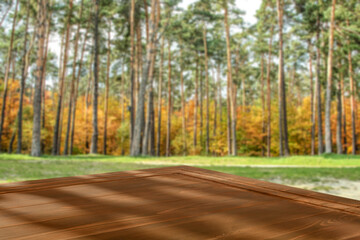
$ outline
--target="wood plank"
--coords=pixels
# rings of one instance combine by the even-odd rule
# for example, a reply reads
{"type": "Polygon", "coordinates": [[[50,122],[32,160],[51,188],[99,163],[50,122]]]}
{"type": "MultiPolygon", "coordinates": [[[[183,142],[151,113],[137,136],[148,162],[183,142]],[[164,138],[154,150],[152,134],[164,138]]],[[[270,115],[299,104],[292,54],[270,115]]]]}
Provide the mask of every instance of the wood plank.
{"type": "Polygon", "coordinates": [[[359,201],[332,196],[242,177],[185,166],[112,173],[65,178],[31,181],[12,184],[0,184],[0,239],[169,239],[262,239],[266,238],[283,239],[332,239],[359,238],[360,220],[360,205],[359,201]]]}

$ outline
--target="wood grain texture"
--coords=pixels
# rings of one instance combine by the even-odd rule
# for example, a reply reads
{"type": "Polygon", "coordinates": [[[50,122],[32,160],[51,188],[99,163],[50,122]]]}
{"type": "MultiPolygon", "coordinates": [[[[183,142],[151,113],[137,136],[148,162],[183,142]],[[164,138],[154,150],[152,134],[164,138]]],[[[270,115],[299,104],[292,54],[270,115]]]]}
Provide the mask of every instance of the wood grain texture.
{"type": "Polygon", "coordinates": [[[338,197],[242,177],[185,166],[163,168],[59,178],[4,184],[0,184],[0,239],[169,239],[360,239],[360,201],[338,197]]]}

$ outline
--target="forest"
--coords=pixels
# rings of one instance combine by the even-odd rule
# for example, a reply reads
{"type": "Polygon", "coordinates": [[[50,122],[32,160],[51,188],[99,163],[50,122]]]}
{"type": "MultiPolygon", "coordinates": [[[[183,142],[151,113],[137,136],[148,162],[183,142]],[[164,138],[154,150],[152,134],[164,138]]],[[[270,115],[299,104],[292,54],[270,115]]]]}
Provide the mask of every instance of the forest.
{"type": "Polygon", "coordinates": [[[33,156],[48,155],[95,154],[145,156],[199,155],[212,156],[236,155],[261,156],[315,155],[325,153],[360,154],[359,138],[360,128],[359,108],[360,86],[360,2],[356,0],[262,0],[256,15],[256,24],[248,23],[244,18],[245,7],[232,0],[194,0],[185,8],[181,6],[182,0],[2,0],[0,4],[0,98],[1,109],[0,128],[0,152],[31,154],[33,156]]]}

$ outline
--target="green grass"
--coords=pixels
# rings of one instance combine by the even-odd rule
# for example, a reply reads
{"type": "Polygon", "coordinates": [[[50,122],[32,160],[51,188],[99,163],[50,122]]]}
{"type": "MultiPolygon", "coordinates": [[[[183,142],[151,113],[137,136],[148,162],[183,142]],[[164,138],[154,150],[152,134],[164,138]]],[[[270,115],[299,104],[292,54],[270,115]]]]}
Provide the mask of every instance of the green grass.
{"type": "Polygon", "coordinates": [[[0,154],[0,182],[7,182],[78,175],[130,170],[150,168],[184,164],[197,166],[209,169],[252,178],[267,180],[281,179],[289,181],[306,181],[317,182],[324,178],[346,179],[353,180],[360,180],[360,156],[335,155],[326,155],[313,157],[309,156],[297,156],[286,158],[235,157],[204,157],[200,156],[178,157],[163,158],[149,157],[141,157],[137,158],[94,155],[64,156],[45,156],[36,158],[26,155],[4,154],[0,154]],[[247,167],[243,165],[276,165],[276,167],[263,166],[253,167],[247,167]],[[284,166],[293,166],[289,168],[284,166]]]}
{"type": "Polygon", "coordinates": [[[166,158],[164,157],[122,157],[114,156],[92,155],[59,156],[54,156],[32,157],[27,155],[5,154],[0,154],[0,160],[53,160],[76,161],[87,161],[85,162],[94,161],[105,162],[128,163],[150,164],[161,165],[178,165],[185,164],[211,166],[235,166],[258,165],[294,166],[313,167],[360,167],[360,156],[327,154],[319,156],[295,156],[283,158],[275,157],[270,158],[260,157],[207,157],[203,156],[171,157],[166,158]]]}

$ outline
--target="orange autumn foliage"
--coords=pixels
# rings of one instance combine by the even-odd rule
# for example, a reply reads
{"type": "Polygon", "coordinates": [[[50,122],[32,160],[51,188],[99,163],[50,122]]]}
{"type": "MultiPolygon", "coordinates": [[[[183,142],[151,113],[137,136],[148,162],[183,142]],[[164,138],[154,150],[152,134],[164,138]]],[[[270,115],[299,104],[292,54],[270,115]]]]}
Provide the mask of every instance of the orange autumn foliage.
{"type": "MultiPolygon", "coordinates": [[[[237,128],[238,150],[239,154],[257,156],[261,155],[262,133],[262,112],[260,104],[243,107],[238,105],[237,114],[237,128]]],[[[310,154],[311,145],[310,124],[310,97],[305,97],[300,105],[289,101],[288,108],[289,143],[292,154],[310,154]]],[[[130,115],[127,108],[128,99],[125,99],[124,121],[122,121],[122,110],[120,101],[111,95],[109,99],[108,134],[107,145],[109,154],[116,155],[129,154],[130,138],[130,126],[129,119],[130,115]]],[[[87,111],[87,123],[85,119],[85,96],[80,96],[77,102],[74,141],[74,154],[83,154],[89,151],[86,141],[90,142],[92,127],[91,123],[92,109],[91,104],[87,111]]],[[[215,104],[211,100],[209,113],[210,133],[210,154],[218,156],[227,155],[227,134],[226,107],[222,108],[221,122],[218,122],[221,116],[217,115],[217,127],[214,133],[215,104]]],[[[1,145],[1,151],[7,151],[11,137],[16,128],[17,113],[19,105],[19,81],[10,79],[9,84],[3,138],[1,145]]],[[[204,106],[202,136],[200,136],[200,111],[198,111],[197,147],[193,146],[194,114],[195,103],[192,99],[186,103],[186,135],[187,147],[186,154],[194,155],[204,153],[205,149],[206,119],[204,106]]],[[[57,95],[47,90],[45,100],[45,126],[42,130],[42,141],[44,154],[50,154],[51,150],[57,95]]],[[[23,127],[23,153],[29,153],[31,147],[32,121],[32,89],[27,89],[24,100],[23,127]]],[[[183,155],[183,145],[181,115],[181,108],[175,108],[172,115],[171,136],[171,155],[183,155]]],[[[276,99],[272,103],[272,137],[271,152],[274,156],[278,155],[278,109],[276,99]]],[[[102,95],[99,99],[99,153],[102,153],[102,149],[104,125],[104,99],[102,95]]],[[[161,138],[161,145],[160,154],[164,155],[165,151],[167,111],[165,101],[162,105],[161,138]]],[[[349,154],[351,151],[351,130],[350,101],[346,98],[346,114],[347,142],[346,147],[349,154]]],[[[61,138],[61,153],[63,149],[66,132],[67,119],[68,97],[66,97],[64,104],[61,138]]],[[[335,147],[336,129],[336,106],[333,102],[331,123],[333,142],[335,147]]],[[[157,131],[157,108],[155,108],[155,134],[157,131]]],[[[16,137],[13,149],[16,150],[16,137]]]]}

